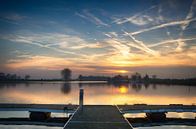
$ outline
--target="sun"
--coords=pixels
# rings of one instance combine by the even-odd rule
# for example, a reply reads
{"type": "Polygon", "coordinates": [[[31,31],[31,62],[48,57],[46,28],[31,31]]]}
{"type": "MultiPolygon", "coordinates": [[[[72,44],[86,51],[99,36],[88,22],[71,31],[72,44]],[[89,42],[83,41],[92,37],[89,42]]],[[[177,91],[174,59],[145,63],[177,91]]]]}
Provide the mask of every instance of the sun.
{"type": "Polygon", "coordinates": [[[128,73],[128,71],[126,70],[118,70],[118,73],[123,73],[121,74],[128,73]]]}
{"type": "Polygon", "coordinates": [[[128,88],[125,86],[120,86],[119,88],[119,92],[123,94],[127,93],[128,92],[128,88]]]}

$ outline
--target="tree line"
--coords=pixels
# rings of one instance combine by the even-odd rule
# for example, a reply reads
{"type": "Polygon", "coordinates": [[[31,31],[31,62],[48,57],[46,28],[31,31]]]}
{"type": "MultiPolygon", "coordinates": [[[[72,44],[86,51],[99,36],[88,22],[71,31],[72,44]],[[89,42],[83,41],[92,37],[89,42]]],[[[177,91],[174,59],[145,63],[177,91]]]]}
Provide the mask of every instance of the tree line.
{"type": "Polygon", "coordinates": [[[23,77],[20,76],[16,74],[14,74],[6,73],[8,74],[4,73],[0,73],[0,80],[3,81],[17,80],[29,80],[30,79],[30,75],[26,75],[23,77]]]}
{"type": "Polygon", "coordinates": [[[72,73],[71,69],[67,68],[61,70],[62,79],[38,79],[34,80],[29,78],[31,77],[30,75],[26,75],[23,77],[13,74],[7,73],[9,74],[4,73],[0,73],[0,81],[30,81],[28,80],[35,81],[62,81],[60,80],[67,81],[74,81],[72,80],[81,81],[105,81],[109,83],[130,83],[137,84],[141,83],[146,84],[169,84],[188,85],[196,85],[196,78],[180,79],[163,79],[159,78],[155,75],[151,75],[146,74],[142,76],[141,74],[137,72],[131,75],[132,76],[124,75],[116,75],[112,77],[106,76],[94,76],[90,75],[90,76],[79,75],[78,78],[74,79],[72,79],[72,73]]]}
{"type": "MultiPolygon", "coordinates": [[[[79,75],[77,79],[75,80],[84,81],[107,81],[109,83],[128,83],[139,84],[141,83],[146,84],[165,84],[170,85],[170,84],[187,85],[196,85],[196,78],[180,79],[165,79],[157,78],[157,75],[151,75],[145,74],[143,77],[140,73],[136,72],[129,77],[128,75],[116,75],[112,77],[106,76],[94,76],[90,75],[90,76],[79,75]]],[[[63,80],[67,81],[71,80],[72,71],[70,69],[66,68],[67,69],[63,69],[61,72],[63,79],[63,80]]]]}

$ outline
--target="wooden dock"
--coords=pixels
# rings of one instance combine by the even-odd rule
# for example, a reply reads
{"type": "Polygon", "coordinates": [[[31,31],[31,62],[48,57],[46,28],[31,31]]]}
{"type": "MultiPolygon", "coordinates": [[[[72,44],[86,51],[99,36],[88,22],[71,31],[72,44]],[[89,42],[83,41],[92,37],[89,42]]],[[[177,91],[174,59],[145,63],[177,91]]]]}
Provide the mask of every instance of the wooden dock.
{"type": "Polygon", "coordinates": [[[132,127],[130,123],[126,120],[120,112],[117,106],[107,105],[102,106],[98,105],[85,105],[85,106],[78,108],[76,111],[67,123],[65,124],[64,129],[132,129],[132,127]]]}
{"type": "MultiPolygon", "coordinates": [[[[148,105],[144,104],[126,105],[116,105],[118,106],[110,105],[73,105],[69,104],[65,105],[61,104],[7,104],[3,103],[5,104],[0,104],[0,111],[29,111],[30,113],[34,113],[40,112],[40,114],[50,112],[54,112],[69,113],[73,114],[70,119],[66,122],[63,128],[64,129],[110,129],[108,128],[115,129],[131,129],[133,128],[131,124],[123,117],[123,114],[130,113],[151,113],[147,115],[156,116],[157,116],[157,113],[161,116],[168,112],[196,112],[196,105],[184,105],[180,104],[160,105],[148,105]]],[[[2,122],[5,123],[5,121],[2,122]]]]}
{"type": "Polygon", "coordinates": [[[66,104],[67,105],[63,104],[22,104],[6,103],[0,103],[0,111],[28,111],[32,112],[30,111],[46,112],[51,112],[62,113],[69,112],[67,113],[72,113],[77,109],[78,105],[66,104]]]}
{"type": "MultiPolygon", "coordinates": [[[[196,112],[196,105],[185,105],[179,104],[161,105],[155,105],[139,104],[135,104],[133,105],[116,105],[120,108],[119,109],[123,114],[128,113],[137,113],[162,112],[196,112]]],[[[0,111],[31,111],[50,112],[54,112],[65,113],[67,112],[72,113],[76,110],[79,105],[65,104],[22,104],[4,103],[0,103],[0,111]]],[[[97,104],[96,106],[98,106],[97,104]]]]}
{"type": "Polygon", "coordinates": [[[196,105],[188,105],[178,104],[162,105],[155,105],[139,104],[136,104],[132,105],[118,105],[119,108],[123,114],[128,113],[144,113],[165,112],[165,113],[170,112],[194,112],[195,114],[196,110],[196,105]]]}

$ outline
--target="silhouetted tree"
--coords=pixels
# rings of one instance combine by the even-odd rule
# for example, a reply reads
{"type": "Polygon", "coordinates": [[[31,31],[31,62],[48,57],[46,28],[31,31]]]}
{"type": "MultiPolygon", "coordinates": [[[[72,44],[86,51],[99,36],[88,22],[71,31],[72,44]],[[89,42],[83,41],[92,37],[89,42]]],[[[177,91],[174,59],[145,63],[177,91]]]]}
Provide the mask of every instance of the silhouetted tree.
{"type": "Polygon", "coordinates": [[[156,79],[158,77],[156,75],[152,75],[152,79],[156,79]]]}
{"type": "Polygon", "coordinates": [[[66,81],[70,80],[71,78],[71,73],[72,73],[70,69],[66,68],[61,71],[62,78],[66,81]]]}
{"type": "Polygon", "coordinates": [[[17,76],[17,80],[21,80],[21,77],[19,76],[17,76]]]}
{"type": "Polygon", "coordinates": [[[131,75],[131,79],[132,81],[136,81],[136,75],[134,74],[135,75],[131,75]]]}
{"type": "Polygon", "coordinates": [[[111,80],[113,83],[117,83],[128,82],[128,76],[117,75],[113,77],[112,76],[111,80]]]}
{"type": "Polygon", "coordinates": [[[142,76],[141,78],[141,74],[136,72],[136,73],[131,76],[131,80],[135,82],[141,82],[142,76]]]}
{"type": "Polygon", "coordinates": [[[6,79],[6,77],[4,73],[0,73],[0,80],[2,80],[6,79]]]}
{"type": "Polygon", "coordinates": [[[79,80],[82,80],[82,77],[84,76],[80,75],[78,77],[79,80]]]}
{"type": "Polygon", "coordinates": [[[17,75],[16,74],[12,74],[14,75],[11,75],[11,79],[16,80],[17,79],[17,75]]]}
{"type": "Polygon", "coordinates": [[[25,75],[25,80],[26,80],[30,79],[30,75],[25,75]]]}
{"type": "Polygon", "coordinates": [[[143,78],[144,81],[149,81],[149,77],[147,73],[143,78]]]}
{"type": "Polygon", "coordinates": [[[61,88],[62,93],[66,94],[70,93],[71,89],[70,83],[64,83],[61,88]]]}
{"type": "Polygon", "coordinates": [[[8,80],[11,79],[11,74],[8,73],[6,76],[7,81],[8,80]]]}

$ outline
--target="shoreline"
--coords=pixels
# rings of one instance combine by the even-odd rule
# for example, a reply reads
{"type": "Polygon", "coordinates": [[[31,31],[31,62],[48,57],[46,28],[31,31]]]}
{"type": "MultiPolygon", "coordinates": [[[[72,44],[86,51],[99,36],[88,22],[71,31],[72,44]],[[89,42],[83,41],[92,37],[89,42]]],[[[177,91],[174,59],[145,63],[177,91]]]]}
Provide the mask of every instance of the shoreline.
{"type": "Polygon", "coordinates": [[[157,85],[155,84],[164,85],[173,85],[190,86],[196,86],[196,80],[195,78],[193,82],[192,82],[188,79],[184,79],[176,81],[178,80],[176,79],[161,79],[160,81],[160,79],[148,81],[137,82],[129,81],[118,81],[112,82],[114,81],[110,81],[100,80],[102,81],[96,80],[72,80],[68,81],[60,80],[49,80],[51,79],[43,80],[39,80],[35,79],[37,80],[0,80],[0,84],[4,84],[21,83],[27,83],[25,84],[32,83],[42,83],[51,82],[58,83],[56,82],[66,83],[72,83],[91,84],[89,83],[94,84],[102,84],[100,83],[107,84],[112,84],[117,85],[126,84],[137,85],[135,86],[140,85],[157,85]]]}

